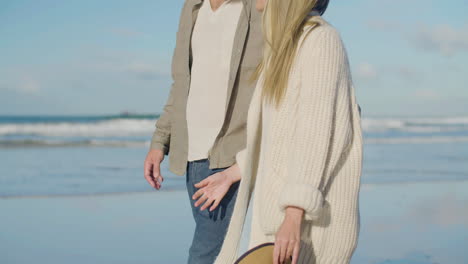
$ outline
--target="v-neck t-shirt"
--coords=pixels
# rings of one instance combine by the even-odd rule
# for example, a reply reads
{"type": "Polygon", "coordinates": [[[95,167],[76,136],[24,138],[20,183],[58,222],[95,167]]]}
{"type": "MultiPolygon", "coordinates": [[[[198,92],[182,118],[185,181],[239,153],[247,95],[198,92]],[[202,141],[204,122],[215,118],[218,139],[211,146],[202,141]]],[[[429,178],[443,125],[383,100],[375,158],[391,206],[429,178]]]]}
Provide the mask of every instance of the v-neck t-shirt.
{"type": "Polygon", "coordinates": [[[190,86],[186,112],[188,131],[188,161],[197,160],[207,158],[209,150],[212,146],[224,122],[231,57],[235,35],[243,5],[242,0],[230,0],[226,1],[214,11],[212,10],[210,0],[204,0],[198,14],[192,35],[191,43],[193,58],[190,86]]]}

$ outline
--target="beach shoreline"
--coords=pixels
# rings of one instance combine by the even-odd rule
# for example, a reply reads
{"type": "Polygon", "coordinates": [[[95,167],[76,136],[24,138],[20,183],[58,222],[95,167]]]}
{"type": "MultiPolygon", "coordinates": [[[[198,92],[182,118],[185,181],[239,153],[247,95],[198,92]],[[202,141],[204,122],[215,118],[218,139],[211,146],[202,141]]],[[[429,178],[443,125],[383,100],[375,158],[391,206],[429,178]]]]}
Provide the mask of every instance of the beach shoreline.
{"type": "MultiPolygon", "coordinates": [[[[185,263],[194,227],[187,193],[183,190],[173,191],[152,191],[98,195],[31,197],[0,199],[0,208],[2,215],[0,222],[0,259],[2,263],[31,263],[41,259],[48,260],[39,263],[145,263],[185,263]]],[[[468,257],[455,248],[450,248],[460,236],[468,234],[468,227],[465,221],[464,210],[468,201],[468,182],[432,182],[413,184],[362,184],[360,197],[361,217],[361,230],[358,248],[353,259],[352,264],[382,263],[391,256],[387,247],[379,242],[392,245],[392,256],[399,256],[403,259],[413,252],[423,252],[441,263],[460,264],[468,257]],[[437,235],[440,241],[431,242],[429,238],[437,235]],[[412,230],[415,236],[406,237],[407,230],[412,230]],[[453,262],[440,261],[448,258],[453,262]],[[450,252],[458,252],[455,256],[450,252]]],[[[242,238],[241,251],[247,250],[250,216],[250,208],[242,238]]]]}

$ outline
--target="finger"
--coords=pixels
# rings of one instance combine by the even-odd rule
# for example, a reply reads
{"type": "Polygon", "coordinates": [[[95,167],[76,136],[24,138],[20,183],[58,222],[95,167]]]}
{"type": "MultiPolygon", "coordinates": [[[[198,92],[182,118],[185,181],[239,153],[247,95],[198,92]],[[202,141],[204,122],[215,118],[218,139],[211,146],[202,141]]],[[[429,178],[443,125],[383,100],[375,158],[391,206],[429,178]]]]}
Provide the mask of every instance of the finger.
{"type": "Polygon", "coordinates": [[[158,178],[161,183],[164,181],[164,176],[163,178],[162,173],[161,175],[160,173],[158,178]]]}
{"type": "Polygon", "coordinates": [[[195,206],[198,206],[196,207],[200,206],[206,202],[209,198],[210,197],[208,197],[206,195],[202,196],[196,203],[195,206]]]}
{"type": "Polygon", "coordinates": [[[160,163],[156,161],[156,162],[153,163],[153,179],[156,184],[158,191],[161,187],[162,181],[162,175],[160,173],[160,163]]]}
{"type": "Polygon", "coordinates": [[[201,204],[205,202],[208,198],[205,194],[204,196],[203,196],[198,200],[196,201],[194,205],[196,206],[194,207],[197,207],[201,204]]]}
{"type": "Polygon", "coordinates": [[[199,188],[206,186],[208,183],[208,179],[209,178],[205,179],[193,185],[196,187],[199,188]]]}
{"type": "Polygon", "coordinates": [[[292,263],[290,264],[297,264],[299,256],[300,244],[299,240],[297,243],[296,241],[294,248],[292,258],[292,263]]]}
{"type": "Polygon", "coordinates": [[[157,162],[153,162],[153,173],[152,175],[154,179],[157,179],[160,175],[160,164],[157,162]]]}
{"type": "Polygon", "coordinates": [[[195,200],[199,198],[201,196],[202,196],[205,191],[205,189],[203,188],[201,189],[200,189],[194,193],[194,195],[192,197],[193,200],[195,200]]]}
{"type": "Polygon", "coordinates": [[[284,263],[285,259],[286,251],[288,246],[288,242],[286,241],[281,243],[280,251],[279,260],[280,263],[284,263]]]}
{"type": "Polygon", "coordinates": [[[278,241],[275,241],[274,245],[273,258],[273,264],[279,264],[280,247],[280,245],[278,241]]]}
{"type": "Polygon", "coordinates": [[[213,199],[209,198],[203,205],[200,210],[204,210],[208,207],[213,203],[213,199]]]}
{"type": "Polygon", "coordinates": [[[164,178],[161,172],[161,166],[159,162],[158,169],[161,180],[162,183],[164,180],[164,178]]]}
{"type": "Polygon", "coordinates": [[[210,211],[212,211],[216,209],[220,203],[220,199],[216,199],[213,205],[211,206],[210,211]]]}
{"type": "Polygon", "coordinates": [[[150,185],[154,188],[156,188],[156,184],[151,176],[151,170],[152,164],[150,163],[145,163],[144,168],[144,177],[150,185]]]}
{"type": "Polygon", "coordinates": [[[295,241],[289,241],[285,256],[285,262],[290,259],[291,259],[291,255],[292,256],[295,245],[295,241]]]}
{"type": "Polygon", "coordinates": [[[162,183],[164,180],[162,176],[160,176],[157,178],[157,182],[160,184],[158,185],[162,185],[162,183]]]}
{"type": "Polygon", "coordinates": [[[145,179],[146,177],[151,175],[151,170],[152,164],[149,162],[145,161],[144,164],[144,173],[145,179]]]}

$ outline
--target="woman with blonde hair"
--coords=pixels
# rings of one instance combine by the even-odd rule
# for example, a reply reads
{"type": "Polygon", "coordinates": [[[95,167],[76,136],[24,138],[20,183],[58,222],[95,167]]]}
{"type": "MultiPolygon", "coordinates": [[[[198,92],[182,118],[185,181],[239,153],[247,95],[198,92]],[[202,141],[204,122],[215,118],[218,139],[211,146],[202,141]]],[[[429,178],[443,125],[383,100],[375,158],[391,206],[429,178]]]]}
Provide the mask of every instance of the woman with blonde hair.
{"type": "MultiPolygon", "coordinates": [[[[248,112],[246,148],[236,155],[238,174],[231,174],[232,182],[241,180],[232,217],[221,251],[216,260],[215,264],[231,264],[238,258],[238,249],[247,211],[253,191],[252,217],[249,249],[266,242],[274,242],[273,263],[282,263],[289,259],[295,264],[348,264],[356,248],[360,226],[359,197],[363,150],[360,109],[356,101],[347,53],[338,31],[321,16],[328,5],[328,0],[257,0],[257,9],[263,11],[263,32],[265,40],[263,59],[256,72],[257,83],[248,112]]],[[[200,186],[210,186],[209,180],[200,186]]]]}

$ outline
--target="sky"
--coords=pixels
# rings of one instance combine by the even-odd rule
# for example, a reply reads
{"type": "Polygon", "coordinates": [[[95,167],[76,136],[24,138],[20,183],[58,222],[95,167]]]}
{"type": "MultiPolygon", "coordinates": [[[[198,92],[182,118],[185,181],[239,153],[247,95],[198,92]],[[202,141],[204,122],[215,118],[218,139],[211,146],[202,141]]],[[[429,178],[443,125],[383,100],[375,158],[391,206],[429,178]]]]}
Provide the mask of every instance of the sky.
{"type": "MultiPolygon", "coordinates": [[[[103,0],[97,1],[3,0],[0,6],[0,115],[86,115],[117,114],[123,111],[154,114],[160,113],[167,99],[171,83],[170,68],[178,22],[183,0],[103,0]]],[[[468,18],[465,13],[468,8],[468,0],[439,1],[427,0],[356,0],[352,1],[332,1],[323,17],[339,30],[349,56],[357,100],[361,107],[363,116],[442,116],[467,115],[468,97],[468,18]]]]}

